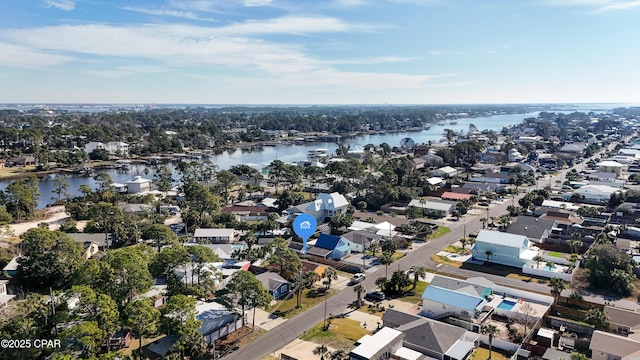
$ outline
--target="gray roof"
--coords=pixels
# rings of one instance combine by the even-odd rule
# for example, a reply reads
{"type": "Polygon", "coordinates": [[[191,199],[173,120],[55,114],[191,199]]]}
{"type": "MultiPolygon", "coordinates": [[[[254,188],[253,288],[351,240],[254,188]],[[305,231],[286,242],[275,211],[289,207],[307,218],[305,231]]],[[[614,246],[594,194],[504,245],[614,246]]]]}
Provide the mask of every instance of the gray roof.
{"type": "Polygon", "coordinates": [[[604,307],[604,312],[607,317],[612,324],[628,326],[632,329],[640,329],[640,313],[628,310],[607,306],[604,307]]]}
{"type": "MultiPolygon", "coordinates": [[[[412,347],[431,350],[440,354],[445,354],[459,340],[464,336],[467,330],[438,321],[410,314],[392,314],[387,317],[392,317],[397,321],[405,321],[396,328],[405,334],[405,342],[411,344],[412,347]]],[[[384,322],[388,312],[397,313],[401,312],[389,308],[383,317],[384,322]]]]}
{"type": "Polygon", "coordinates": [[[549,231],[556,225],[556,221],[552,219],[532,217],[530,216],[519,216],[516,221],[511,224],[506,230],[508,233],[526,236],[531,239],[540,239],[544,234],[545,230],[549,231]]]}
{"type": "Polygon", "coordinates": [[[278,274],[274,272],[265,272],[257,275],[256,274],[256,278],[269,290],[274,291],[280,286],[284,283],[288,283],[288,281],[278,274]]]}
{"type": "Polygon", "coordinates": [[[90,242],[96,243],[100,247],[104,247],[108,244],[106,244],[107,233],[68,233],[66,234],[75,241],[79,243],[90,242]]]}
{"type": "Polygon", "coordinates": [[[309,245],[307,247],[307,254],[323,257],[324,258],[328,256],[333,250],[326,249],[309,245]]]}

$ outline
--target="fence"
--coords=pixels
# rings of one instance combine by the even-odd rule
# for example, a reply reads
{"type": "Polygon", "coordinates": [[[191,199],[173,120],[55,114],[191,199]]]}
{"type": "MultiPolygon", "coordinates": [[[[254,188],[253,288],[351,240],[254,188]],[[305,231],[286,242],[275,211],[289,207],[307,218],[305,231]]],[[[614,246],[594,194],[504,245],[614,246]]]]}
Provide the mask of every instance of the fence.
{"type": "Polygon", "coordinates": [[[240,317],[235,321],[227,324],[205,335],[206,340],[208,345],[212,344],[214,341],[226,336],[231,333],[244,327],[247,322],[246,315],[244,317],[240,317]]]}

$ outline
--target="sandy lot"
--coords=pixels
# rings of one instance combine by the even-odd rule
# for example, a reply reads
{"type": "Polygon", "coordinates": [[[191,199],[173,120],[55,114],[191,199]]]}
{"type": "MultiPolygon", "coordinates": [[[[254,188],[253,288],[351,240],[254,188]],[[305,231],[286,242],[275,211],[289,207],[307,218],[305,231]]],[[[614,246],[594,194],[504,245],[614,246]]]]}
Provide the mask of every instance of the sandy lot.
{"type": "Polygon", "coordinates": [[[51,230],[57,230],[60,226],[63,223],[70,217],[65,211],[64,206],[55,206],[46,209],[46,215],[44,219],[40,219],[35,221],[27,222],[17,224],[13,224],[9,225],[14,235],[18,236],[30,229],[37,227],[38,224],[44,222],[48,223],[51,230]]]}

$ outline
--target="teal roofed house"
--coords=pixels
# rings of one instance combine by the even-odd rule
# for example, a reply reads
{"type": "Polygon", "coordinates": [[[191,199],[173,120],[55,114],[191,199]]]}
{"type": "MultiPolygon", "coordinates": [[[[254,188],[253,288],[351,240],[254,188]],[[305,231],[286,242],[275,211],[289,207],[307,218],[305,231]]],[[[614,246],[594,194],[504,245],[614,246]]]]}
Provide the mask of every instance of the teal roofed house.
{"type": "Polygon", "coordinates": [[[472,250],[472,255],[473,259],[521,268],[532,261],[539,251],[537,247],[533,246],[530,240],[527,236],[483,229],[479,232],[472,250]]]}
{"type": "Polygon", "coordinates": [[[487,302],[483,297],[469,294],[450,289],[442,288],[437,286],[429,285],[425,290],[422,296],[423,302],[423,307],[422,314],[431,318],[439,318],[448,315],[460,316],[466,318],[475,317],[477,313],[480,313],[487,302]]]}

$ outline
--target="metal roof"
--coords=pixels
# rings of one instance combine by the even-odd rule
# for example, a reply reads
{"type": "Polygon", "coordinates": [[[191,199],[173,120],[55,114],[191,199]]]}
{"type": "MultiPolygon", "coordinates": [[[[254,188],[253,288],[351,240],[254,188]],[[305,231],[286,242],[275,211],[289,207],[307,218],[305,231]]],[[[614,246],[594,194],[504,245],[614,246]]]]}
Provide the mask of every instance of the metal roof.
{"type": "Polygon", "coordinates": [[[428,300],[452,306],[466,310],[473,311],[484,302],[484,299],[479,297],[459,292],[430,285],[425,290],[421,298],[428,300]]]}

